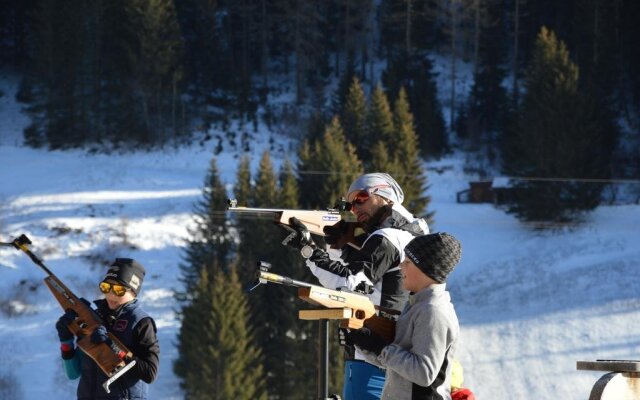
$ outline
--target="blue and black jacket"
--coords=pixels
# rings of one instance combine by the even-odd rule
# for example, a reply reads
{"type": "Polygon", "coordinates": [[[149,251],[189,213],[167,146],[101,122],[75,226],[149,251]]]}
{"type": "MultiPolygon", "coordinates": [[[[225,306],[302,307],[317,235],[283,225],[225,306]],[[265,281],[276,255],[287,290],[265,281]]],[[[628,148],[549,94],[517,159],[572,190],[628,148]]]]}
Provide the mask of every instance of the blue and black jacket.
{"type": "Polygon", "coordinates": [[[159,364],[159,346],[157,338],[157,331],[154,320],[141,308],[137,298],[113,311],[109,309],[105,299],[94,301],[99,315],[108,331],[113,334],[133,353],[136,365],[111,385],[109,395],[104,390],[102,385],[108,378],[93,360],[78,350],[63,352],[63,360],[65,372],[68,378],[73,379],[80,377],[77,393],[78,400],[147,400],[147,385],[155,380],[159,364]]]}

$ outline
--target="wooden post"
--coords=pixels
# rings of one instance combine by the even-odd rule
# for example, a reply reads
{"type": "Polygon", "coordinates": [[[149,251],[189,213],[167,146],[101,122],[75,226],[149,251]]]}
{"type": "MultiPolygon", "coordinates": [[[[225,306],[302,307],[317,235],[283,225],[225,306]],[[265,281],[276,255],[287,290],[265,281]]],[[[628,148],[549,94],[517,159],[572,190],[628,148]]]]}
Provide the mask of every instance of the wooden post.
{"type": "Polygon", "coordinates": [[[577,361],[577,370],[610,371],[596,382],[593,387],[590,394],[589,400],[640,400],[640,361],[624,360],[598,360],[594,361],[577,361]]]}

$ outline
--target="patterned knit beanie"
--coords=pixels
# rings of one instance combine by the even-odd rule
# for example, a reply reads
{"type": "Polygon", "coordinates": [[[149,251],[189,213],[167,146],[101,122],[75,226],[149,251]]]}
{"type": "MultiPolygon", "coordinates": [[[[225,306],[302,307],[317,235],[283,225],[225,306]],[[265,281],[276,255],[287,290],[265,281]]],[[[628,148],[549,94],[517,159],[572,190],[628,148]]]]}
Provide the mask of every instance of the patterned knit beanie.
{"type": "Polygon", "coordinates": [[[365,190],[372,194],[378,195],[401,205],[404,199],[404,194],[398,183],[388,174],[384,173],[368,173],[360,176],[352,183],[347,192],[347,198],[351,192],[365,190]]]}
{"type": "Polygon", "coordinates": [[[410,241],[404,249],[406,256],[425,274],[439,283],[445,282],[449,273],[453,270],[460,260],[461,256],[461,244],[455,237],[447,233],[434,233],[426,235],[419,236],[410,241]]]}
{"type": "Polygon", "coordinates": [[[141,264],[134,260],[129,258],[116,258],[115,260],[109,268],[106,275],[103,280],[112,279],[132,289],[136,295],[139,293],[145,273],[145,269],[141,264]]]}

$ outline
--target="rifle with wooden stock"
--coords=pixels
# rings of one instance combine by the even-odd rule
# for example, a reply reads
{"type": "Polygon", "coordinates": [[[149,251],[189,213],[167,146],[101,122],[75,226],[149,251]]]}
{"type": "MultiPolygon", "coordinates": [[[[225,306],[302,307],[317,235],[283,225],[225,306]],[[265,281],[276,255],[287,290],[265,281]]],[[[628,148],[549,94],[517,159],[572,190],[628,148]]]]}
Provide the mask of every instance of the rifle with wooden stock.
{"type": "Polygon", "coordinates": [[[270,264],[265,262],[259,262],[260,269],[257,274],[258,282],[252,289],[258,286],[269,282],[281,284],[298,288],[298,297],[311,304],[325,307],[321,309],[299,310],[299,319],[308,320],[335,319],[340,320],[340,328],[359,329],[365,327],[378,334],[390,342],[394,341],[395,331],[395,320],[377,315],[376,309],[387,313],[400,314],[396,311],[384,309],[374,305],[368,297],[363,293],[346,289],[333,290],[269,272],[270,264]]]}
{"type": "MultiPolygon", "coordinates": [[[[346,245],[359,249],[361,244],[357,239],[358,229],[360,229],[360,224],[356,222],[346,221],[342,218],[341,211],[349,211],[350,205],[343,199],[333,208],[329,208],[325,210],[308,210],[265,208],[243,207],[237,206],[237,201],[233,199],[228,199],[228,211],[238,213],[243,213],[255,215],[267,215],[273,217],[275,224],[287,229],[290,233],[283,241],[283,245],[294,239],[298,233],[292,224],[291,219],[294,218],[304,225],[309,232],[316,235],[324,237],[330,237],[334,239],[330,244],[330,248],[340,249],[346,245]]],[[[303,249],[303,255],[306,259],[311,254],[305,254],[303,249]]],[[[311,247],[306,251],[312,251],[311,247]]]]}
{"type": "Polygon", "coordinates": [[[28,255],[33,262],[46,272],[47,277],[43,280],[64,311],[73,310],[78,316],[69,324],[68,328],[77,338],[77,346],[98,365],[108,378],[102,385],[106,392],[110,393],[109,386],[131,368],[135,366],[136,362],[133,358],[133,354],[111,333],[107,333],[111,342],[93,343],[90,338],[92,333],[103,322],[93,309],[64,285],[27,246],[33,242],[24,234],[10,242],[0,242],[1,246],[12,246],[28,255]]]}

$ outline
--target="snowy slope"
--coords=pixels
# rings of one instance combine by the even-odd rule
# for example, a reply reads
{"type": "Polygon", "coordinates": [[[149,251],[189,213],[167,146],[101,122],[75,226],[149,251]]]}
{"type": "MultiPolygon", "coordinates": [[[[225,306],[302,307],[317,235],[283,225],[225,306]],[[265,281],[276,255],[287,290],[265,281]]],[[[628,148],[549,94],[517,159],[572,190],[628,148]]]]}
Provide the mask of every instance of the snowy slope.
{"type": "MultiPolygon", "coordinates": [[[[462,157],[458,155],[429,165],[431,208],[436,211],[434,230],[451,232],[463,241],[463,260],[451,277],[450,288],[462,327],[462,341],[458,356],[465,368],[466,384],[476,392],[479,399],[585,399],[600,373],[576,371],[575,361],[601,358],[640,359],[640,247],[640,208],[636,206],[602,206],[582,225],[551,231],[535,231],[490,205],[456,204],[455,192],[466,188],[469,177],[462,172],[462,157]]],[[[26,119],[15,115],[17,109],[6,97],[0,98],[0,230],[0,241],[7,241],[24,232],[33,240],[32,250],[79,295],[89,298],[100,297],[95,284],[104,272],[105,260],[118,256],[136,257],[148,270],[141,296],[146,308],[157,320],[161,345],[161,366],[158,381],[150,386],[152,399],[181,399],[178,382],[172,372],[177,328],[171,294],[177,283],[179,256],[189,227],[193,202],[198,201],[214,143],[177,150],[108,155],[89,155],[81,151],[49,152],[21,147],[20,132],[26,119]]],[[[0,248],[0,342],[11,351],[0,352],[0,398],[4,398],[1,384],[6,378],[15,383],[10,399],[74,398],[75,382],[67,382],[61,371],[54,323],[61,311],[42,282],[43,274],[23,253],[7,248],[0,248]]],[[[218,156],[218,165],[225,183],[232,185],[239,154],[235,152],[218,156]]],[[[255,140],[252,161],[255,166],[268,143],[255,140]]],[[[278,166],[283,154],[272,154],[278,166]]]]}
{"type": "Polygon", "coordinates": [[[518,223],[511,217],[488,205],[459,205],[455,203],[455,191],[465,187],[462,177],[452,173],[431,176],[437,222],[436,229],[454,233],[463,242],[463,261],[450,278],[450,288],[462,326],[462,343],[458,356],[465,368],[466,383],[476,391],[480,399],[586,399],[593,384],[602,373],[576,371],[576,361],[602,359],[640,359],[640,290],[638,286],[640,279],[640,209],[636,206],[600,207],[587,223],[567,229],[537,232],[518,223]]]}

